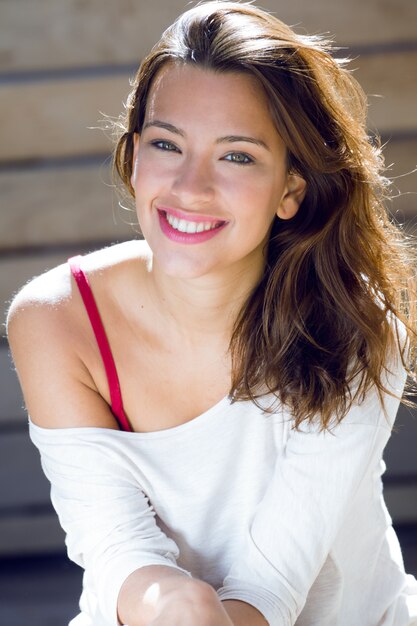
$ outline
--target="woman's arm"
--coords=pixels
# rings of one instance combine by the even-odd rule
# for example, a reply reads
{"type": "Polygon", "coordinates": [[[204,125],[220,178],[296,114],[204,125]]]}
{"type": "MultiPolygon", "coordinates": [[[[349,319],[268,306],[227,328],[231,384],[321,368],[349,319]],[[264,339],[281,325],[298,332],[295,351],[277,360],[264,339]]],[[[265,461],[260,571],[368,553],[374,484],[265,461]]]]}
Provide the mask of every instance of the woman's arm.
{"type": "Polygon", "coordinates": [[[222,603],[232,621],[234,626],[268,626],[268,623],[265,618],[256,608],[245,602],[232,600],[226,600],[222,603]]]}
{"type": "Polygon", "coordinates": [[[172,568],[160,566],[149,566],[135,572],[126,580],[121,589],[118,600],[118,616],[121,623],[133,626],[187,626],[268,626],[265,618],[253,607],[244,602],[236,601],[226,601],[222,604],[213,588],[205,582],[196,579],[192,579],[172,568]]]}

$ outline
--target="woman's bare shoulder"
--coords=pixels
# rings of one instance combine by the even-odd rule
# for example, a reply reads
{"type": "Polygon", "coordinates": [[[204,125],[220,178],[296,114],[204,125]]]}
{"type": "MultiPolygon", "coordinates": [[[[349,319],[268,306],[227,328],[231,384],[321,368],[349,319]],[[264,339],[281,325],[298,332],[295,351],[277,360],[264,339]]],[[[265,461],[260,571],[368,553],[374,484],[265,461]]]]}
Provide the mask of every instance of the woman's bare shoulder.
{"type": "MultiPolygon", "coordinates": [[[[115,423],[106,403],[98,392],[92,373],[85,357],[91,337],[79,291],[72,276],[68,263],[64,263],[34,278],[17,293],[11,304],[7,319],[7,329],[10,347],[29,413],[35,422],[46,427],[96,426],[115,427],[115,423]]],[[[145,263],[148,257],[146,247],[139,242],[127,242],[91,253],[82,257],[82,266],[89,275],[95,276],[96,283],[111,280],[111,275],[123,272],[128,275],[132,265],[145,263]]]]}
{"type": "MultiPolygon", "coordinates": [[[[33,278],[20,289],[12,300],[7,317],[7,325],[9,336],[17,324],[20,332],[27,323],[32,326],[31,322],[38,321],[47,325],[55,320],[62,326],[65,332],[68,316],[76,317],[80,310],[79,305],[80,301],[78,290],[74,289],[75,284],[68,263],[63,263],[33,278]]],[[[148,245],[142,241],[129,241],[98,250],[83,256],[81,262],[82,268],[88,275],[97,279],[111,280],[112,276],[122,273],[129,274],[129,266],[134,264],[145,265],[149,262],[150,257],[148,245]]]]}
{"type": "Polygon", "coordinates": [[[20,289],[14,297],[9,308],[7,319],[7,330],[10,342],[18,341],[27,326],[27,332],[38,330],[44,323],[46,327],[55,319],[71,308],[72,293],[71,276],[68,264],[64,263],[33,278],[20,289]]]}

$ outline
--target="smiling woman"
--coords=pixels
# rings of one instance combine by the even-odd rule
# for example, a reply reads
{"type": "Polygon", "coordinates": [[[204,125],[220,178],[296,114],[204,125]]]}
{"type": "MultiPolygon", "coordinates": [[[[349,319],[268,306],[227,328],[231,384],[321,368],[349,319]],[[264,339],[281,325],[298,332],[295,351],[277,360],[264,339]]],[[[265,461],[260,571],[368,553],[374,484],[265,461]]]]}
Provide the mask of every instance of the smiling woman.
{"type": "Polygon", "coordinates": [[[143,234],[154,253],[154,271],[177,277],[194,278],[223,273],[247,275],[247,268],[252,269],[249,287],[262,276],[264,265],[264,249],[274,217],[286,219],[294,216],[304,195],[305,180],[287,171],[287,151],[270,115],[268,100],[255,78],[242,73],[216,72],[191,65],[167,64],[156,76],[149,93],[149,102],[142,131],[134,134],[133,170],[130,180],[135,197],[139,223],[143,234]],[[200,248],[186,245],[209,242],[202,255],[200,248]],[[196,222],[200,223],[202,232],[198,232],[196,222]]]}
{"type": "Polygon", "coordinates": [[[387,187],[378,145],[368,137],[365,125],[366,101],[359,85],[319,38],[300,35],[252,3],[204,2],[181,15],[142,62],[133,84],[114,155],[115,170],[134,200],[144,241],[132,241],[72,259],[26,285],[11,305],[8,323],[10,343],[30,416],[30,434],[52,486],[51,497],[67,536],[68,556],[86,570],[80,611],[71,626],[314,626],[409,626],[417,621],[417,582],[404,572],[400,548],[382,497],[383,456],[416,347],[415,295],[410,287],[415,265],[400,231],[388,219],[383,203],[387,187]]]}

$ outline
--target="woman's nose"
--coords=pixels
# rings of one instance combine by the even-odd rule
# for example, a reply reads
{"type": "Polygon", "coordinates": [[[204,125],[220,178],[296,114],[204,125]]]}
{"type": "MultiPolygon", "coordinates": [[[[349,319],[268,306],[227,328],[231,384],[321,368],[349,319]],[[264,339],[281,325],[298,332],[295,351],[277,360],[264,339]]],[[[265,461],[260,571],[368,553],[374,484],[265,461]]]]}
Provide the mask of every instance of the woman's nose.
{"type": "Polygon", "coordinates": [[[172,193],[181,199],[181,204],[188,206],[194,203],[202,202],[212,200],[214,193],[214,183],[212,169],[208,159],[200,158],[186,158],[179,168],[172,185],[172,193]]]}

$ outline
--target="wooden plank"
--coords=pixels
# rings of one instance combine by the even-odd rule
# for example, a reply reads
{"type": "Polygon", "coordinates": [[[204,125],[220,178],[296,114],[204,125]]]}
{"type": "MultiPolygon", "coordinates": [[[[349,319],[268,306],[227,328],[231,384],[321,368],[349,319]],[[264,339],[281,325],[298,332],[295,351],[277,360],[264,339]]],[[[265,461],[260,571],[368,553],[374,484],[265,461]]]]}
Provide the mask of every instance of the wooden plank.
{"type": "Polygon", "coordinates": [[[394,196],[392,202],[388,205],[392,213],[398,222],[402,223],[406,221],[415,224],[417,216],[417,138],[410,138],[412,139],[400,141],[396,140],[388,141],[384,149],[385,162],[388,169],[386,175],[392,179],[392,188],[391,192],[394,196]]]}
{"type": "Polygon", "coordinates": [[[389,512],[395,524],[409,524],[416,523],[417,519],[417,484],[415,485],[393,486],[389,485],[384,488],[384,498],[389,512]]]}
{"type": "MultiPolygon", "coordinates": [[[[81,3],[77,0],[1,0],[0,57],[4,70],[62,67],[131,62],[144,56],[159,38],[161,33],[178,15],[189,6],[186,0],[137,0],[134,4],[129,0],[103,3],[99,0],[86,0],[81,3]]],[[[406,0],[346,0],[340,3],[329,0],[316,0],[312,2],[280,2],[276,0],[265,0],[259,4],[273,12],[286,23],[298,25],[305,31],[313,33],[331,33],[338,44],[369,44],[415,40],[416,36],[415,25],[417,21],[417,3],[406,0]]]]}
{"type": "Polygon", "coordinates": [[[139,0],[133,3],[129,0],[121,0],[103,3],[102,0],[85,0],[81,3],[77,0],[18,0],[2,0],[1,7],[2,13],[0,39],[0,52],[4,69],[11,70],[20,69],[61,67],[130,62],[140,58],[149,51],[166,27],[186,8],[187,0],[154,0],[150,2],[139,0]]]}
{"type": "Polygon", "coordinates": [[[417,405],[412,409],[404,405],[400,405],[396,419],[395,426],[395,430],[392,434],[390,439],[384,452],[384,458],[387,467],[386,476],[399,478],[403,477],[412,476],[416,477],[416,488],[417,486],[417,456],[415,453],[415,443],[417,440],[417,405]]]}
{"type": "Polygon", "coordinates": [[[0,440],[0,492],[2,496],[0,510],[0,516],[5,514],[10,509],[18,510],[23,507],[43,505],[48,508],[50,497],[50,485],[41,468],[39,453],[30,440],[28,433],[24,432],[3,434],[0,440]]]}
{"type": "Polygon", "coordinates": [[[83,79],[12,85],[1,85],[0,90],[0,133],[2,140],[0,147],[0,160],[26,159],[90,153],[106,153],[111,151],[112,145],[108,136],[98,128],[105,114],[117,117],[123,109],[123,104],[129,90],[128,75],[124,77],[109,77],[90,80],[83,79]]]}
{"type": "Polygon", "coordinates": [[[17,376],[7,347],[4,343],[0,348],[0,396],[2,400],[0,404],[0,434],[2,428],[6,424],[10,426],[18,426],[22,427],[27,421],[27,416],[23,407],[24,403],[17,376]]]}
{"type": "MultiPolygon", "coordinates": [[[[109,137],[96,127],[103,118],[102,112],[108,115],[117,117],[121,112],[129,90],[128,75],[124,76],[97,78],[89,80],[83,79],[11,85],[6,84],[0,85],[0,133],[2,140],[0,147],[0,160],[43,158],[47,157],[110,152],[112,147],[109,137]]],[[[354,61],[351,68],[358,68],[355,74],[370,97],[370,121],[381,131],[401,131],[417,128],[415,105],[417,101],[417,51],[404,54],[389,54],[365,56],[354,61]]]]}
{"type": "Polygon", "coordinates": [[[66,551],[65,544],[65,535],[60,525],[56,515],[53,511],[50,515],[38,516],[20,516],[0,518],[0,556],[5,557],[43,554],[41,555],[54,554],[66,551]]]}
{"type": "Polygon", "coordinates": [[[85,165],[36,170],[0,172],[0,192],[5,210],[0,212],[0,249],[8,249],[21,246],[50,244],[57,245],[70,242],[97,241],[114,241],[135,236],[136,213],[119,205],[119,198],[113,185],[110,168],[104,162],[103,165],[85,165]]]}
{"type": "Polygon", "coordinates": [[[378,54],[360,57],[351,63],[350,68],[358,68],[354,75],[359,81],[368,96],[370,106],[368,119],[371,126],[376,128],[381,132],[400,132],[411,128],[416,129],[417,125],[416,105],[417,101],[417,52],[408,52],[410,53],[378,54]]]}

